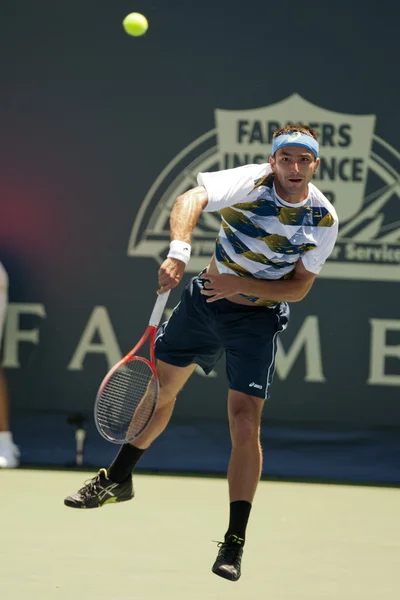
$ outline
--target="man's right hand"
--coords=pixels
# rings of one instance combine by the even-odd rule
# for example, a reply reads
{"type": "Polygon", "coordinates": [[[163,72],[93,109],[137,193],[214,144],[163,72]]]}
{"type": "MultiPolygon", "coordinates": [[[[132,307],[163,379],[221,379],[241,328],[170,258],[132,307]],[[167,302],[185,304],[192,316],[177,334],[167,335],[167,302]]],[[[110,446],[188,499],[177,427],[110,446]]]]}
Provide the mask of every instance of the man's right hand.
{"type": "Polygon", "coordinates": [[[159,288],[157,291],[158,294],[162,294],[178,286],[181,280],[186,266],[184,262],[174,258],[167,258],[162,264],[159,269],[158,274],[158,278],[159,288]]]}

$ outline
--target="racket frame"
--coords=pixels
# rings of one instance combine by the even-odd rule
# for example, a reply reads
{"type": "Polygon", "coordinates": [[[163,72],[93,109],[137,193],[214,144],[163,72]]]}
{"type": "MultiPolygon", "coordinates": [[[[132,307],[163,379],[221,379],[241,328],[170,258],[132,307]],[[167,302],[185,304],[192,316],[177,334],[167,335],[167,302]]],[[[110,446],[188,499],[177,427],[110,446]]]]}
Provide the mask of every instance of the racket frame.
{"type": "Polygon", "coordinates": [[[159,394],[159,380],[156,368],[155,360],[154,345],[157,328],[167,302],[170,291],[158,296],[150,318],[149,323],[143,335],[131,351],[127,354],[107,372],[100,385],[97,393],[94,405],[94,418],[97,429],[104,439],[110,442],[120,444],[129,443],[141,435],[146,429],[150,423],[154,414],[158,400],[159,394]],[[98,419],[98,411],[97,409],[100,398],[107,384],[118,369],[132,360],[140,360],[146,363],[150,368],[153,374],[156,387],[156,393],[153,405],[153,409],[147,423],[138,435],[124,439],[123,441],[114,439],[103,431],[98,419]],[[148,338],[150,347],[150,361],[143,357],[136,355],[138,351],[144,345],[148,338]]]}

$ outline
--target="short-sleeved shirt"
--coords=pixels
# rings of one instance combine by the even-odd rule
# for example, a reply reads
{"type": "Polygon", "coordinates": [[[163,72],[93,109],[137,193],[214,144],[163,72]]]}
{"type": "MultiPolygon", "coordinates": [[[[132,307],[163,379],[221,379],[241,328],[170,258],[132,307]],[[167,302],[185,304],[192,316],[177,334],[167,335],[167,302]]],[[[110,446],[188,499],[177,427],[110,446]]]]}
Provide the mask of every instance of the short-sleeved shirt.
{"type": "MultiPolygon", "coordinates": [[[[221,225],[216,242],[215,255],[216,264],[219,272],[270,280],[289,278],[300,257],[307,271],[318,274],[334,247],[338,231],[338,218],[335,209],[326,197],[311,182],[308,187],[308,197],[303,201],[295,204],[289,203],[280,198],[276,191],[270,163],[260,164],[252,164],[232,169],[213,172],[199,173],[197,179],[198,185],[204,186],[208,195],[208,203],[204,211],[218,211],[221,216],[221,225]]],[[[260,298],[244,295],[256,304],[273,305],[277,303],[260,298]]]]}

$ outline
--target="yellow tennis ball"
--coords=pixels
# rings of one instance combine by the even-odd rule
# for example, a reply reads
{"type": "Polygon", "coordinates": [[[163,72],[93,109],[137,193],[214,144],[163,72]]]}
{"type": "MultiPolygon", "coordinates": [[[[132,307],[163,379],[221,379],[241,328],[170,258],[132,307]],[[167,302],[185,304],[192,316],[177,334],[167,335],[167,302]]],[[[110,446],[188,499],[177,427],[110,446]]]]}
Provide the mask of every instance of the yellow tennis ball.
{"type": "Polygon", "coordinates": [[[148,26],[148,22],[145,16],[139,13],[134,12],[127,15],[123,21],[123,26],[127,34],[136,37],[140,36],[146,33],[148,26]]]}

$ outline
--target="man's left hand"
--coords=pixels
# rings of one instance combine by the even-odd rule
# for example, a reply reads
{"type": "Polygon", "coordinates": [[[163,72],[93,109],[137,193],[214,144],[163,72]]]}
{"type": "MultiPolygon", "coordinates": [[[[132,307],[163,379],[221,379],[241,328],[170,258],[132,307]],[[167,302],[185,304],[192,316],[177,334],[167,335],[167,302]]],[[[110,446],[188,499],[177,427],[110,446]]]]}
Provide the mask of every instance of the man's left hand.
{"type": "Polygon", "coordinates": [[[239,288],[239,283],[240,277],[235,275],[225,274],[213,275],[205,272],[200,278],[207,280],[204,284],[204,289],[200,291],[203,295],[208,296],[207,303],[210,303],[221,299],[230,297],[240,293],[239,288]]]}

